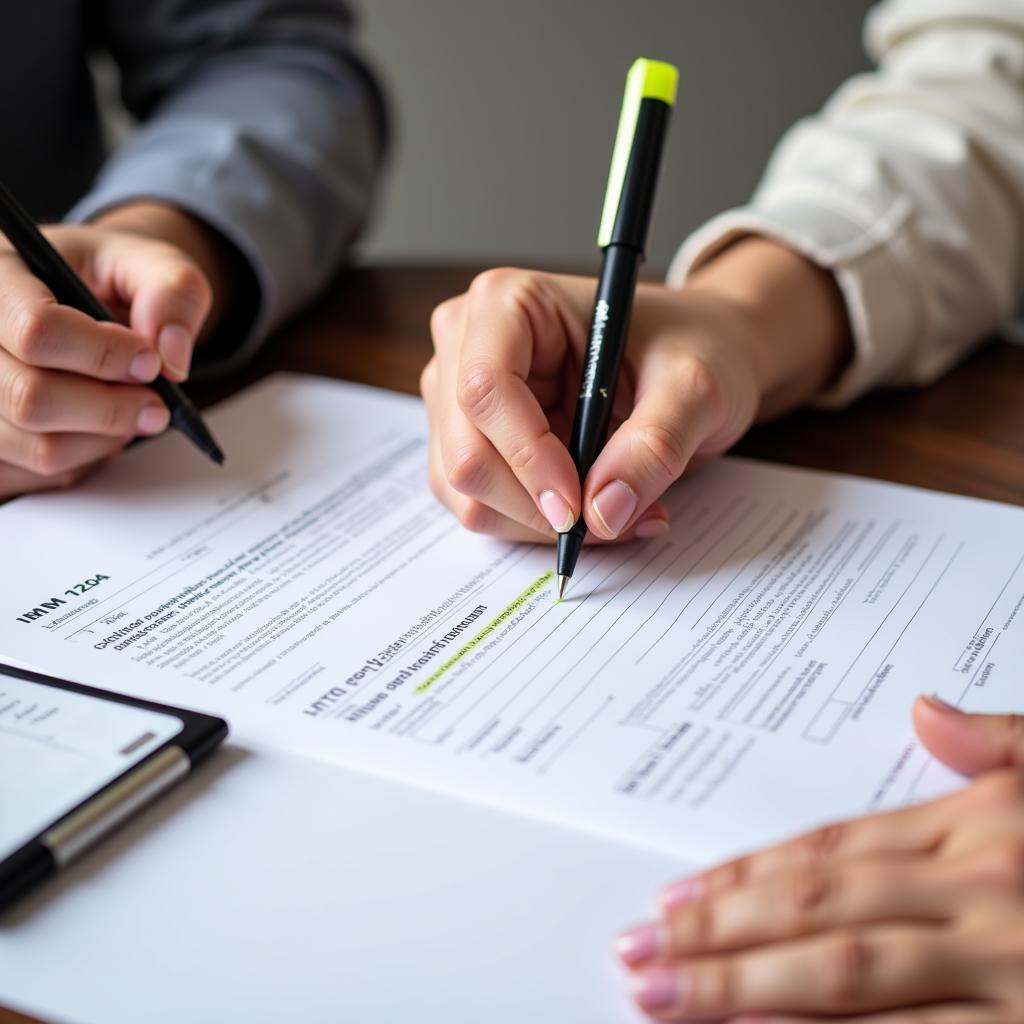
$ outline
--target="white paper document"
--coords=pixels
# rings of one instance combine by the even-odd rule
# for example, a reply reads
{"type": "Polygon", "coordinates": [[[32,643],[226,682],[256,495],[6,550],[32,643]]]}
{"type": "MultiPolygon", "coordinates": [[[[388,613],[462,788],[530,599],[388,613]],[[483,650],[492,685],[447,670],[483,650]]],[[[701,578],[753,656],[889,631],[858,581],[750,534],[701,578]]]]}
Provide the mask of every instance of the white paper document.
{"type": "Polygon", "coordinates": [[[611,936],[646,913],[656,888],[685,868],[675,858],[610,842],[276,751],[243,752],[230,742],[213,760],[73,866],[0,917],[0,1003],[23,1009],[52,1024],[645,1024],[647,1018],[634,1010],[610,947],[611,936]]]}
{"type": "Polygon", "coordinates": [[[0,509],[6,583],[0,601],[0,657],[115,690],[225,715],[238,739],[305,755],[702,862],[822,821],[928,797],[957,781],[928,758],[913,736],[909,711],[916,694],[930,691],[969,710],[1022,708],[1017,672],[1024,657],[1024,510],[861,480],[727,459],[690,476],[666,496],[673,526],[666,538],[586,548],[564,603],[554,601],[553,548],[507,545],[467,534],[435,501],[425,483],[426,437],[422,407],[411,399],[335,382],[279,375],[218,408],[209,419],[229,458],[224,469],[204,465],[179,437],[168,437],[136,448],[74,492],[20,500],[0,509]]]}

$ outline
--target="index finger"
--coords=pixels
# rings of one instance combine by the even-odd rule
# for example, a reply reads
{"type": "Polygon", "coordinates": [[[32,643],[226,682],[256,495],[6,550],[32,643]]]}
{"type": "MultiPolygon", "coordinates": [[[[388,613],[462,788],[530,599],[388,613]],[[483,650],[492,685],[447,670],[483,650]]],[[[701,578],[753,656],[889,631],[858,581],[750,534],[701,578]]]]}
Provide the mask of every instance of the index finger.
{"type": "Polygon", "coordinates": [[[30,272],[14,253],[2,252],[0,258],[0,345],[18,361],[37,368],[62,370],[108,381],[152,382],[160,370],[161,360],[150,343],[124,326],[109,322],[98,322],[83,312],[58,303],[48,288],[30,272]]]}
{"type": "Polygon", "coordinates": [[[738,1014],[784,1012],[816,1015],[832,1013],[842,1016],[890,1008],[981,997],[979,975],[986,954],[955,935],[926,925],[898,924],[846,929],[732,954],[694,958],[675,968],[663,967],[636,973],[631,978],[634,997],[642,1010],[661,1020],[734,1020],[738,1014]]]}
{"type": "Polygon", "coordinates": [[[541,513],[540,494],[552,490],[572,511],[574,520],[581,512],[580,479],[565,444],[552,432],[550,422],[527,382],[530,373],[554,368],[564,362],[570,346],[564,315],[531,275],[506,272],[479,277],[470,290],[458,375],[457,401],[464,414],[490,442],[517,478],[541,513]]]}

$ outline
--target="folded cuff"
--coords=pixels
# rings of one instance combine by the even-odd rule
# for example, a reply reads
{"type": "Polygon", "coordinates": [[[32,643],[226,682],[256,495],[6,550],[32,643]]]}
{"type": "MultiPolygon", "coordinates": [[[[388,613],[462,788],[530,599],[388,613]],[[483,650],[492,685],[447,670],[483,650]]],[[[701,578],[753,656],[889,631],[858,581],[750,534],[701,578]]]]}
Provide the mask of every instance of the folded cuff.
{"type": "Polygon", "coordinates": [[[897,198],[882,215],[826,184],[810,181],[798,184],[791,183],[755,198],[753,205],[724,212],[692,235],[681,247],[669,268],[668,283],[679,287],[699,267],[743,235],[760,235],[782,244],[833,273],[845,301],[854,341],[854,357],[834,382],[814,399],[815,406],[839,407],[884,384],[908,383],[913,353],[920,349],[927,322],[925,304],[919,281],[912,271],[913,260],[905,227],[912,213],[909,203],[897,198]]]}

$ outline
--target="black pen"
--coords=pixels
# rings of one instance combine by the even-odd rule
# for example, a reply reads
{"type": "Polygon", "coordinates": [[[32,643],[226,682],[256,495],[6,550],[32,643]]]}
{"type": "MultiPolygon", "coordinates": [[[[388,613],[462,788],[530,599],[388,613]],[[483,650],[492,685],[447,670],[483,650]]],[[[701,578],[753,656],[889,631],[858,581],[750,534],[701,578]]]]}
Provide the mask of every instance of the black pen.
{"type": "MultiPolygon", "coordinates": [[[[38,229],[32,218],[4,185],[0,182],[0,229],[28,267],[53,293],[58,302],[87,314],[97,321],[115,321],[113,316],[38,229]]],[[[171,413],[171,424],[212,460],[223,465],[224,455],[214,440],[196,408],[178,385],[161,377],[147,385],[159,395],[171,413]]]]}
{"type": "MultiPolygon", "coordinates": [[[[624,349],[639,266],[642,262],[663,146],[670,113],[675,101],[678,76],[677,68],[665,62],[637,59],[629,70],[615,143],[598,240],[603,255],[581,385],[569,448],[582,485],[607,437],[622,353],[624,349]]],[[[582,512],[569,531],[559,534],[557,545],[558,595],[561,599],[579,557],[587,529],[582,512]]]]}

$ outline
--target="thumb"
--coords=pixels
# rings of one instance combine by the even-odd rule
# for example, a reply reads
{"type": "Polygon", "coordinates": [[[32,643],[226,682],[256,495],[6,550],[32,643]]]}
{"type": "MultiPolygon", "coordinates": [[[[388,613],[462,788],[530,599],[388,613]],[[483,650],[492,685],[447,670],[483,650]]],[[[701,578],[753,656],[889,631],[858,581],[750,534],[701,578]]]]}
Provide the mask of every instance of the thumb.
{"type": "Polygon", "coordinates": [[[706,387],[682,384],[676,375],[653,372],[653,368],[646,368],[643,381],[638,386],[636,403],[630,415],[611,436],[587,476],[584,489],[583,508],[588,527],[598,537],[608,541],[622,536],[683,472],[696,450],[709,432],[709,394],[706,387]]]}
{"type": "Polygon", "coordinates": [[[913,714],[916,731],[923,744],[936,758],[960,773],[972,776],[988,770],[1010,767],[1024,768],[1024,716],[1011,714],[999,715],[968,714],[934,697],[921,695],[915,704],[913,714]]]}
{"type": "Polygon", "coordinates": [[[129,323],[132,329],[155,343],[163,363],[163,372],[170,380],[181,381],[187,378],[196,340],[212,306],[212,290],[205,276],[191,257],[173,245],[144,237],[121,234],[109,238],[103,245],[103,263],[108,277],[120,299],[129,307],[129,323]]]}

